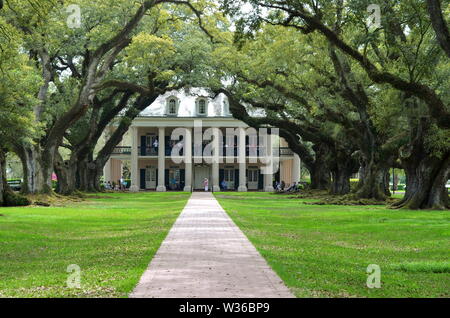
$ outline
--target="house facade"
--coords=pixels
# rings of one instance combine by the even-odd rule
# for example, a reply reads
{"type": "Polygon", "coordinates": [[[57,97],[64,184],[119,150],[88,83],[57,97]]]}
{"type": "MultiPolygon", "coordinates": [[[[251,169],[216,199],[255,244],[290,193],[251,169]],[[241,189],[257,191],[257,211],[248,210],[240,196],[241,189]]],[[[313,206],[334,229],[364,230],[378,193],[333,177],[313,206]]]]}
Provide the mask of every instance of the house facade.
{"type": "MultiPolygon", "coordinates": [[[[206,178],[212,191],[224,190],[247,191],[273,191],[275,181],[284,181],[287,186],[300,180],[301,163],[299,157],[288,148],[287,143],[272,132],[267,135],[250,128],[243,122],[232,117],[226,96],[222,94],[211,99],[204,89],[192,88],[168,92],[158,98],[135,118],[120,146],[115,149],[104,169],[104,181],[116,182],[122,177],[124,161],[128,161],[131,168],[131,191],[153,190],[160,191],[193,191],[203,189],[206,178]]],[[[110,126],[108,132],[114,131],[114,126],[110,126]]]]}

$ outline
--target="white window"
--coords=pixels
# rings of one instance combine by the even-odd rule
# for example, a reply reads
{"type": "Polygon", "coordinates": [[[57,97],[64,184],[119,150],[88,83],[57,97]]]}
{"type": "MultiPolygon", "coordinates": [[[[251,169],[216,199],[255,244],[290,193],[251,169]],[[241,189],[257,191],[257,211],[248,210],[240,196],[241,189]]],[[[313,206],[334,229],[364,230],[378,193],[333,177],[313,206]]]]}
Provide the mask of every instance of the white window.
{"type": "Polygon", "coordinates": [[[255,169],[249,169],[247,173],[247,178],[248,182],[253,183],[254,183],[258,182],[259,176],[259,171],[255,169]]]}
{"type": "Polygon", "coordinates": [[[224,180],[227,182],[234,182],[234,174],[235,174],[234,170],[226,169],[224,171],[224,180]]]}
{"type": "Polygon", "coordinates": [[[171,115],[176,115],[177,113],[177,101],[173,98],[169,100],[168,110],[168,114],[171,115]]]}
{"type": "Polygon", "coordinates": [[[224,99],[223,104],[223,115],[229,115],[230,110],[229,109],[229,104],[227,99],[224,99]]]}
{"type": "Polygon", "coordinates": [[[206,112],[206,102],[204,100],[200,100],[199,105],[199,114],[205,114],[206,112]]]}
{"type": "Polygon", "coordinates": [[[198,100],[197,101],[197,114],[203,116],[207,115],[207,100],[203,98],[202,98],[198,100]]]}
{"type": "Polygon", "coordinates": [[[155,182],[156,180],[156,168],[152,166],[147,166],[146,169],[146,181],[149,182],[155,182]]]}

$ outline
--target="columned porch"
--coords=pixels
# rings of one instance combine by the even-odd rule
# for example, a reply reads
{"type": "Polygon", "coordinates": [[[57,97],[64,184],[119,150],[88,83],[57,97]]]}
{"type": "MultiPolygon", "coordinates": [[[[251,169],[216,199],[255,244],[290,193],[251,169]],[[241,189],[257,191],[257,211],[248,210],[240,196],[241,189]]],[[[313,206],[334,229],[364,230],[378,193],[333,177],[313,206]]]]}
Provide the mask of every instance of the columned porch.
{"type": "Polygon", "coordinates": [[[195,134],[194,127],[185,127],[180,129],[173,126],[162,126],[157,127],[131,126],[130,134],[131,147],[119,147],[105,166],[104,172],[105,182],[120,179],[122,172],[117,170],[121,160],[131,160],[131,184],[130,191],[152,190],[157,191],[184,191],[189,192],[203,189],[203,179],[208,178],[210,190],[217,191],[229,190],[236,191],[273,191],[275,180],[283,180],[287,185],[300,180],[300,159],[286,147],[281,147],[279,170],[268,174],[263,164],[252,157],[253,150],[246,136],[245,127],[236,127],[236,141],[231,150],[231,156],[225,157],[230,154],[230,147],[220,140],[220,130],[225,136],[225,129],[218,127],[205,127],[212,128],[212,138],[207,142],[213,144],[211,156],[199,156],[195,149],[199,146],[204,150],[204,145],[194,145],[193,136],[195,134]],[[170,138],[176,128],[179,135],[179,140],[174,141],[170,138]]]}

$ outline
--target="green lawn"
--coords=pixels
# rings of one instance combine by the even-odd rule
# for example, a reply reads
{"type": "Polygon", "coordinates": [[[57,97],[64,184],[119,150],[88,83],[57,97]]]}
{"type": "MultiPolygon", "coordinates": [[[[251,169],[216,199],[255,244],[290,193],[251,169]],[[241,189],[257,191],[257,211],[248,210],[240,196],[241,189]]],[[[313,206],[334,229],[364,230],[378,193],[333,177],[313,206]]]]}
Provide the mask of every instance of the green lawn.
{"type": "Polygon", "coordinates": [[[136,284],[187,201],[189,193],[147,193],[133,194],[107,193],[95,198],[61,207],[0,208],[0,297],[126,297],[136,284]],[[66,271],[69,264],[77,264],[81,269],[81,289],[68,289],[66,282],[69,275],[66,271]]]}
{"type": "Polygon", "coordinates": [[[220,203],[272,267],[298,297],[450,297],[450,211],[421,211],[391,210],[381,206],[325,206],[303,204],[306,200],[290,199],[285,196],[263,193],[215,193],[220,203]],[[366,285],[368,275],[365,270],[369,264],[378,264],[381,269],[381,289],[369,289],[366,285]]]}

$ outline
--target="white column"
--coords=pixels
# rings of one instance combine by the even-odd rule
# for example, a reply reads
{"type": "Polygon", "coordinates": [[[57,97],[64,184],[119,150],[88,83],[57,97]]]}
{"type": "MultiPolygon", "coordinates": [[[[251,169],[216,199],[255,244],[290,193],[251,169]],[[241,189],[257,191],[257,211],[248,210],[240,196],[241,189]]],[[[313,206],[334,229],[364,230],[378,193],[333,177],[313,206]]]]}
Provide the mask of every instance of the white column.
{"type": "Polygon", "coordinates": [[[186,128],[185,141],[184,145],[185,163],[185,184],[184,191],[187,192],[192,192],[192,133],[191,128],[186,128]]]}
{"type": "Polygon", "coordinates": [[[158,154],[158,182],[157,191],[160,192],[164,192],[166,191],[165,182],[165,127],[159,127],[159,133],[158,154]]]}
{"type": "Polygon", "coordinates": [[[245,128],[239,128],[239,151],[238,155],[239,169],[239,184],[238,191],[241,192],[245,192],[247,191],[246,180],[246,146],[245,144],[246,140],[245,136],[246,138],[245,128]]]}
{"type": "Polygon", "coordinates": [[[269,135],[268,133],[266,143],[267,152],[266,150],[269,165],[265,175],[264,173],[264,191],[267,192],[272,192],[274,191],[273,182],[273,170],[274,166],[273,157],[273,139],[271,134],[269,135]]]}
{"type": "Polygon", "coordinates": [[[300,156],[299,158],[298,154],[294,153],[293,165],[292,174],[292,183],[297,182],[297,184],[300,180],[300,156]]]}
{"type": "Polygon", "coordinates": [[[103,170],[104,177],[104,181],[105,183],[109,181],[110,182],[112,182],[111,177],[111,157],[106,163],[104,167],[104,172],[103,170]]]}
{"type": "Polygon", "coordinates": [[[138,128],[136,127],[131,127],[131,137],[132,141],[131,156],[131,184],[130,191],[133,192],[138,192],[140,188],[139,185],[138,163],[139,158],[138,157],[138,128]]]}
{"type": "Polygon", "coordinates": [[[272,192],[274,191],[273,184],[273,175],[271,174],[264,174],[264,191],[267,192],[272,192]]]}
{"type": "Polygon", "coordinates": [[[220,144],[220,133],[219,128],[213,128],[213,152],[212,171],[212,175],[213,191],[215,192],[219,192],[220,188],[219,183],[220,185],[219,176],[219,160],[220,148],[219,150],[220,144]]]}

